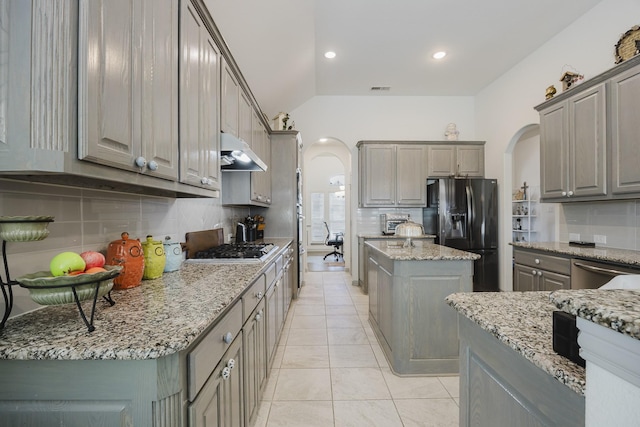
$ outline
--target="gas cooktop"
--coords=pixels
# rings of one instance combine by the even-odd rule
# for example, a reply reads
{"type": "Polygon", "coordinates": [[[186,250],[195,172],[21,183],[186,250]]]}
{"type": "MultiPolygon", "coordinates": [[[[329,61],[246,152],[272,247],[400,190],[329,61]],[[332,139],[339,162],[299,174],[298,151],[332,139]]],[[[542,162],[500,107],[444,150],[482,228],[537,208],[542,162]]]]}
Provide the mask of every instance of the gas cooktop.
{"type": "Polygon", "coordinates": [[[224,244],[207,249],[202,251],[196,252],[194,258],[187,260],[188,262],[205,263],[240,263],[263,262],[275,251],[280,247],[270,243],[234,243],[232,244],[224,244]]]}

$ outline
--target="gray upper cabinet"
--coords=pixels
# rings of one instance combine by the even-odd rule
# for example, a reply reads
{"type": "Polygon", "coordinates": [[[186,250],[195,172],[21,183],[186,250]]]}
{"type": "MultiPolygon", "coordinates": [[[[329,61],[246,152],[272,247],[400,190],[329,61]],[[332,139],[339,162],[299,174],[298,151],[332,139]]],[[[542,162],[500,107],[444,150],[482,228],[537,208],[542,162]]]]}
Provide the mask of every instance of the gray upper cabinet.
{"type": "Polygon", "coordinates": [[[178,178],[178,0],[80,1],[80,33],[79,132],[79,158],[114,167],[174,180],[178,178]]]}
{"type": "Polygon", "coordinates": [[[239,105],[240,87],[237,79],[226,60],[222,59],[221,76],[221,131],[232,134],[239,137],[239,105]]]}
{"type": "Polygon", "coordinates": [[[617,194],[640,193],[640,143],[640,121],[637,116],[640,108],[640,67],[637,66],[611,79],[610,85],[611,93],[610,101],[612,168],[612,193],[617,194]]]}
{"type": "Polygon", "coordinates": [[[606,87],[604,83],[577,94],[563,102],[540,111],[541,127],[541,170],[542,198],[548,200],[600,196],[606,195],[606,118],[605,113],[606,87]]]}
{"type": "Polygon", "coordinates": [[[469,176],[470,177],[484,177],[484,143],[480,143],[472,145],[458,145],[454,143],[445,145],[429,145],[427,157],[428,159],[428,168],[427,173],[429,177],[469,176]]]}
{"type": "Polygon", "coordinates": [[[244,91],[240,91],[239,96],[238,126],[238,137],[243,140],[253,147],[253,125],[254,121],[253,117],[255,113],[248,95],[244,91]]]}
{"type": "Polygon", "coordinates": [[[191,185],[214,189],[220,189],[219,174],[219,98],[220,52],[191,1],[181,1],[180,52],[180,167],[180,181],[191,185]]]}
{"type": "Polygon", "coordinates": [[[425,144],[391,143],[385,143],[381,144],[362,141],[358,143],[360,167],[360,207],[408,206],[415,207],[426,205],[426,148],[425,144]]]}
{"type": "Polygon", "coordinates": [[[541,199],[549,201],[569,202],[575,200],[602,200],[634,198],[640,194],[640,171],[637,166],[640,161],[640,152],[637,148],[640,142],[640,122],[637,118],[637,111],[640,106],[640,57],[635,57],[535,107],[540,113],[541,175],[541,199]]]}

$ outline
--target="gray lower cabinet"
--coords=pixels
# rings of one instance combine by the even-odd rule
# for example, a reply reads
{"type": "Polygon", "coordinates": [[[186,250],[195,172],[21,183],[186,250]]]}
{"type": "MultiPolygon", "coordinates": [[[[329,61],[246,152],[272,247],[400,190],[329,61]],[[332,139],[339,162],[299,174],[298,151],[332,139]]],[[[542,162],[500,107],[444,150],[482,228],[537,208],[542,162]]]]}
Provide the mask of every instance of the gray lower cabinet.
{"type": "MultiPolygon", "coordinates": [[[[358,236],[358,286],[360,286],[363,293],[368,295],[369,291],[367,269],[368,251],[366,243],[368,241],[390,241],[388,242],[404,240],[398,237],[396,238],[392,237],[384,237],[358,236]]],[[[412,240],[427,243],[434,243],[434,237],[424,237],[422,238],[415,238],[412,240]]]]}
{"type": "Polygon", "coordinates": [[[266,377],[267,372],[266,345],[266,329],[265,300],[263,297],[243,327],[244,363],[245,397],[244,401],[246,425],[249,425],[255,420],[261,399],[262,390],[266,377]]]}
{"type": "Polygon", "coordinates": [[[241,333],[233,342],[199,393],[197,398],[188,406],[188,427],[244,427],[244,411],[243,404],[244,400],[243,387],[243,341],[241,333]]]}
{"type": "Polygon", "coordinates": [[[571,259],[563,257],[555,256],[550,255],[527,250],[514,248],[514,263],[513,291],[551,291],[561,289],[571,289],[571,259]]]}
{"type": "Polygon", "coordinates": [[[464,427],[477,426],[585,426],[585,399],[544,371],[534,365],[517,352],[501,342],[462,315],[458,315],[460,346],[460,412],[459,425],[464,427]]]}
{"type": "Polygon", "coordinates": [[[371,250],[367,263],[370,323],[393,371],[400,375],[421,375],[454,374],[458,372],[458,352],[457,315],[443,300],[453,292],[472,292],[473,260],[413,261],[392,260],[377,252],[371,250]]]}

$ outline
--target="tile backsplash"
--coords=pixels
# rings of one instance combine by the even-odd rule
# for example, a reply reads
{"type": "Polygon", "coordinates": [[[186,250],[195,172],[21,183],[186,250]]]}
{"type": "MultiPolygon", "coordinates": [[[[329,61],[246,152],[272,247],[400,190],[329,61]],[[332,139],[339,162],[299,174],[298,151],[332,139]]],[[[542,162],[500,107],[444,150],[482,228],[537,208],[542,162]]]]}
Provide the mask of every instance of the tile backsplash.
{"type": "Polygon", "coordinates": [[[624,200],[622,201],[590,202],[568,203],[561,204],[559,221],[560,227],[560,241],[566,242],[570,240],[569,235],[579,235],[582,241],[595,241],[594,236],[606,236],[606,243],[595,243],[599,246],[636,250],[640,250],[640,200],[624,200]]]}
{"type": "MultiPolygon", "coordinates": [[[[106,251],[108,243],[119,238],[123,231],[127,231],[131,237],[144,239],[148,234],[159,240],[169,236],[176,241],[184,242],[186,232],[223,227],[225,236],[233,234],[232,220],[248,215],[248,209],[222,207],[220,199],[204,198],[194,198],[178,199],[121,193],[0,179],[0,216],[40,215],[55,216],[54,222],[49,224],[50,234],[45,240],[34,242],[7,242],[8,261],[12,279],[24,274],[48,269],[50,259],[59,252],[68,251],[82,252],[87,250],[106,251]]],[[[12,315],[40,307],[31,301],[25,288],[14,287],[15,297],[12,315]]],[[[0,306],[5,305],[0,299],[0,306]]]]}

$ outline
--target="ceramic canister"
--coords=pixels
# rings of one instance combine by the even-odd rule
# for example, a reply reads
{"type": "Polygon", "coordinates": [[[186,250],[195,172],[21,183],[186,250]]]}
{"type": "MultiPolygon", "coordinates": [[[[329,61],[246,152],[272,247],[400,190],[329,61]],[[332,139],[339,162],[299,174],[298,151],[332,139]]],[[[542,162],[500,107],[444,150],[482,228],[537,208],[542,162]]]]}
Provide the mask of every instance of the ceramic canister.
{"type": "Polygon", "coordinates": [[[108,246],[106,261],[106,265],[118,265],[123,267],[121,274],[114,279],[114,289],[118,290],[132,288],[140,285],[143,275],[145,263],[143,255],[141,243],[138,239],[129,239],[129,235],[126,231],[121,234],[121,239],[112,241],[108,246]]]}
{"type": "Polygon", "coordinates": [[[179,270],[181,266],[182,262],[182,248],[179,242],[172,242],[169,236],[166,236],[163,244],[166,257],[166,263],[164,268],[164,272],[170,272],[179,270]]]}
{"type": "Polygon", "coordinates": [[[166,258],[162,242],[154,240],[152,236],[148,235],[145,242],[142,243],[145,263],[143,278],[145,280],[160,278],[162,276],[166,262],[166,258]]]}

